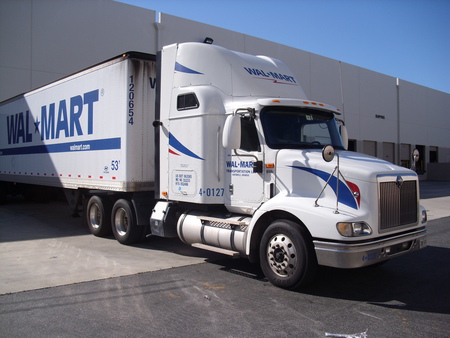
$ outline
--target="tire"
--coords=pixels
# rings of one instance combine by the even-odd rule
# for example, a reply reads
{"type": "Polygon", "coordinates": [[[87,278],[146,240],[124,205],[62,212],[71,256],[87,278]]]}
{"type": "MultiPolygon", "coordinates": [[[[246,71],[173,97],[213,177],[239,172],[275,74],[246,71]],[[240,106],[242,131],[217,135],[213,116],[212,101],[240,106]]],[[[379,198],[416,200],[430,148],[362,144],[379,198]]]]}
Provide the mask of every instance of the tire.
{"type": "Polygon", "coordinates": [[[127,200],[123,199],[119,199],[114,205],[112,211],[111,217],[112,229],[114,236],[118,242],[122,244],[129,245],[137,242],[141,240],[144,227],[142,226],[138,226],[136,220],[136,216],[132,204],[127,200]]]}
{"type": "Polygon", "coordinates": [[[111,202],[106,198],[102,198],[98,196],[92,196],[89,200],[86,210],[86,220],[90,231],[94,236],[101,237],[105,237],[111,234],[111,225],[110,221],[111,207],[111,202]]]}
{"type": "Polygon", "coordinates": [[[309,284],[313,279],[317,269],[317,261],[310,237],[306,230],[296,223],[288,220],[277,220],[270,225],[263,234],[260,245],[260,263],[262,271],[268,280],[275,286],[290,290],[294,290],[309,284]]]}

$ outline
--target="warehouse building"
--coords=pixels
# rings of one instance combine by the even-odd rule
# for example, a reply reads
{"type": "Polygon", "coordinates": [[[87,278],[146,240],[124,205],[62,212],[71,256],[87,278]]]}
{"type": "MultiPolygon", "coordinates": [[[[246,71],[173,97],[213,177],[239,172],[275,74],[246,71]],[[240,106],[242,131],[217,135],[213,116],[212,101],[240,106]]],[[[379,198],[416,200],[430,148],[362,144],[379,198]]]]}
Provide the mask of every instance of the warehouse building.
{"type": "Polygon", "coordinates": [[[162,46],[178,42],[196,41],[201,42],[207,37],[213,38],[215,44],[234,50],[257,55],[267,55],[284,61],[296,75],[309,99],[331,104],[343,111],[343,117],[349,131],[349,149],[375,156],[406,167],[412,167],[412,150],[418,149],[421,155],[416,168],[422,179],[435,180],[450,180],[450,94],[429,88],[308,52],[225,29],[109,0],[7,0],[0,3],[0,101],[27,91],[127,51],[137,51],[156,54],[162,46]]]}

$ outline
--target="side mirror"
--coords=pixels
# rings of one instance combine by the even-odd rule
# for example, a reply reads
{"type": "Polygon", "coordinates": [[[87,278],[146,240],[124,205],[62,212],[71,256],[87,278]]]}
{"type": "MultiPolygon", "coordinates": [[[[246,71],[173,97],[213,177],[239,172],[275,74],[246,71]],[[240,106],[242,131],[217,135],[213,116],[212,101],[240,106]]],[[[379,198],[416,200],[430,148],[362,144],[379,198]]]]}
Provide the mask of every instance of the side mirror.
{"type": "Polygon", "coordinates": [[[325,162],[330,162],[334,159],[335,153],[335,151],[333,147],[334,146],[328,145],[324,147],[322,151],[322,157],[325,162]]]}
{"type": "Polygon", "coordinates": [[[222,144],[225,149],[239,149],[241,145],[241,117],[238,115],[229,115],[226,119],[224,126],[222,138],[222,144]]]}
{"type": "Polygon", "coordinates": [[[348,147],[348,132],[346,126],[343,124],[342,124],[339,129],[340,129],[340,132],[344,147],[347,151],[348,147]]]}

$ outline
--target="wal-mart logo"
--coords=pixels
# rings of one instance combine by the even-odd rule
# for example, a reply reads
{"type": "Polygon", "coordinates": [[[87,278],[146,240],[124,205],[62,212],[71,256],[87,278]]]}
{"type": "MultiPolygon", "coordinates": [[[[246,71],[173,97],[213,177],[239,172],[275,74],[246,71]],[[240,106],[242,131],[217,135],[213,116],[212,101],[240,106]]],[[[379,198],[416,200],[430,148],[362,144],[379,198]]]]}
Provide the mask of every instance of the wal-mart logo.
{"type": "Polygon", "coordinates": [[[66,138],[84,134],[86,131],[88,135],[94,133],[93,127],[94,111],[94,103],[99,100],[99,89],[82,94],[74,96],[67,100],[61,100],[57,103],[51,103],[41,107],[41,111],[40,120],[33,121],[31,114],[29,110],[11,115],[7,116],[7,134],[8,144],[29,143],[33,141],[33,134],[40,133],[40,140],[59,139],[61,136],[66,138]],[[83,126],[80,119],[83,114],[87,115],[87,123],[83,126]]]}
{"type": "Polygon", "coordinates": [[[271,80],[276,83],[281,83],[285,82],[290,83],[296,84],[297,83],[294,77],[292,76],[287,75],[270,71],[265,71],[260,69],[243,67],[250,75],[251,75],[271,80]]]}

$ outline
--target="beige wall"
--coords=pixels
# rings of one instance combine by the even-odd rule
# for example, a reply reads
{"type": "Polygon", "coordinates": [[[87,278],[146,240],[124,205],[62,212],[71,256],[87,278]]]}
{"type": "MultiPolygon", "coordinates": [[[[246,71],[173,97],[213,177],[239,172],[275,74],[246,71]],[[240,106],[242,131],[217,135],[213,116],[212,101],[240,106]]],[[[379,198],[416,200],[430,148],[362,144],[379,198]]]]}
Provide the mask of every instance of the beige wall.
{"type": "Polygon", "coordinates": [[[350,138],[356,140],[357,151],[366,152],[376,151],[378,158],[394,158],[396,164],[401,162],[401,149],[413,149],[418,145],[425,145],[425,162],[429,161],[429,150],[437,149],[439,162],[450,162],[450,94],[441,92],[402,80],[277,43],[162,13],[156,19],[154,11],[132,6],[109,0],[1,0],[0,8],[0,101],[129,50],[135,50],[154,54],[161,46],[177,42],[194,41],[202,42],[206,36],[213,38],[215,44],[231,49],[258,55],[267,55],[283,60],[293,70],[307,95],[311,99],[329,103],[343,110],[350,138]],[[390,144],[387,148],[386,143],[394,143],[394,156],[390,144]]]}
{"type": "Polygon", "coordinates": [[[155,53],[155,12],[108,0],[1,0],[0,5],[0,101],[10,97],[37,87],[74,72],[129,50],[136,50],[155,53]]]}

